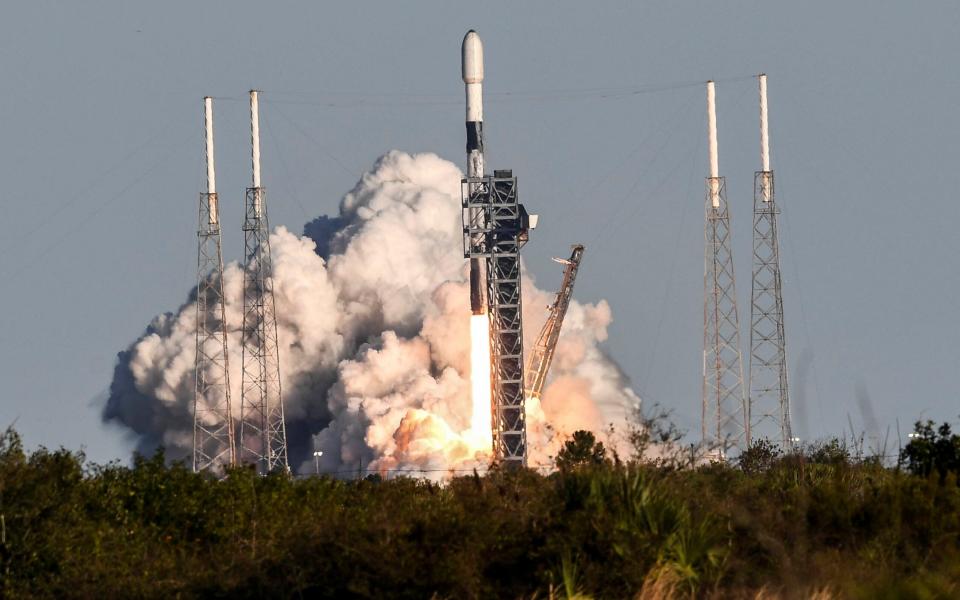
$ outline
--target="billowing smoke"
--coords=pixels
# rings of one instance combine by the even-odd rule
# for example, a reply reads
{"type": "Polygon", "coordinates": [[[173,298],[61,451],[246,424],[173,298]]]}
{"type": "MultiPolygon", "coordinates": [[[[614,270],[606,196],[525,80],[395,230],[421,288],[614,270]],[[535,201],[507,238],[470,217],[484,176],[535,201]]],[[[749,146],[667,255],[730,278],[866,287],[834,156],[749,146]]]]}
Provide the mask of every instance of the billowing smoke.
{"type": "MultiPolygon", "coordinates": [[[[470,438],[469,303],[461,238],[459,168],[433,154],[411,155],[395,151],[382,156],[342,200],[338,217],[320,217],[306,225],[302,238],[279,226],[271,235],[281,366],[291,467],[300,473],[313,471],[313,450],[323,450],[320,467],[324,472],[419,470],[438,478],[447,470],[486,465],[489,441],[470,438]]],[[[177,312],[159,315],[128,349],[120,353],[103,419],[129,428],[143,453],[163,444],[172,458],[191,455],[195,346],[195,290],[177,312]]],[[[629,412],[639,401],[616,364],[599,349],[611,320],[610,307],[603,300],[595,304],[571,303],[542,402],[527,404],[530,465],[546,464],[564,438],[578,428],[601,432],[612,424],[622,432],[629,412]]],[[[234,416],[239,414],[242,267],[230,263],[224,273],[234,416]]],[[[538,290],[529,276],[522,282],[527,348],[532,346],[555,292],[538,290]]]]}

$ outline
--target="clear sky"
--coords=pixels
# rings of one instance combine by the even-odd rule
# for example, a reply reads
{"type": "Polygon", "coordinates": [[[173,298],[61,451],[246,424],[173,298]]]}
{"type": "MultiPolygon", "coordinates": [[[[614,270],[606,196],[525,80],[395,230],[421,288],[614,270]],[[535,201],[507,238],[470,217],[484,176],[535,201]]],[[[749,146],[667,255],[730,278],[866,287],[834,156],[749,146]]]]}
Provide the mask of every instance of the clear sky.
{"type": "Polygon", "coordinates": [[[122,432],[99,422],[115,359],[156,314],[179,307],[195,280],[197,194],[203,187],[202,95],[215,95],[218,171],[226,258],[237,259],[242,250],[241,207],[248,178],[246,90],[263,89],[264,183],[271,191],[271,221],[296,231],[317,214],[334,213],[341,195],[386,150],[431,151],[462,165],[465,140],[458,46],[466,29],[477,28],[485,42],[487,165],[514,168],[527,208],[541,214],[541,225],[525,252],[528,266],[546,289],[559,284],[560,268],[548,260],[578,241],[588,246],[575,295],[588,302],[606,297],[615,313],[608,347],[645,401],[671,408],[680,426],[699,430],[702,311],[703,199],[706,160],[703,80],[717,79],[720,170],[727,177],[742,320],[747,322],[753,172],[759,168],[756,73],[768,73],[772,151],[781,216],[785,304],[795,432],[806,439],[865,430],[896,450],[897,421],[904,437],[915,419],[958,420],[958,255],[960,96],[960,6],[955,2],[666,2],[653,3],[527,2],[266,3],[233,0],[218,2],[17,2],[6,5],[0,28],[2,204],[6,226],[0,240],[0,377],[3,383],[0,423],[15,423],[29,445],[84,447],[93,460],[127,459],[131,445],[122,432]]]}

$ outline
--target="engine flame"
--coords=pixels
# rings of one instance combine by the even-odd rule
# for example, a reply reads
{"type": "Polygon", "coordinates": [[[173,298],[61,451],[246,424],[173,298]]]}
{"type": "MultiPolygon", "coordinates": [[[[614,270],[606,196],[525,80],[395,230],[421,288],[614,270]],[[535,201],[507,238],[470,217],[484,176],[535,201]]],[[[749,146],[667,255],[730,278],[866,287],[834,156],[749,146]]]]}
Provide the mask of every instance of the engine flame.
{"type": "Polygon", "coordinates": [[[487,314],[471,315],[470,327],[471,345],[471,374],[472,410],[470,431],[468,435],[470,444],[475,450],[488,452],[492,452],[491,391],[490,353],[488,322],[487,314]]]}

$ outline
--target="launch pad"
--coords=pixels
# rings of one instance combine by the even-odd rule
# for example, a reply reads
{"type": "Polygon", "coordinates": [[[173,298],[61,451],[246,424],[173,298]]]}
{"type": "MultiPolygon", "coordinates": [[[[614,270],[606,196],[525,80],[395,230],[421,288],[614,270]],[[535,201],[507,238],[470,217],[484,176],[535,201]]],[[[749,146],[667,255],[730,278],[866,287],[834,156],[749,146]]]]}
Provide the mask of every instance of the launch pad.
{"type": "Polygon", "coordinates": [[[509,170],[495,171],[493,176],[465,178],[461,180],[463,221],[464,258],[484,258],[486,269],[486,294],[491,358],[492,438],[495,459],[509,465],[526,466],[526,433],[520,261],[518,252],[528,239],[529,230],[534,224],[517,197],[517,180],[509,170]]]}

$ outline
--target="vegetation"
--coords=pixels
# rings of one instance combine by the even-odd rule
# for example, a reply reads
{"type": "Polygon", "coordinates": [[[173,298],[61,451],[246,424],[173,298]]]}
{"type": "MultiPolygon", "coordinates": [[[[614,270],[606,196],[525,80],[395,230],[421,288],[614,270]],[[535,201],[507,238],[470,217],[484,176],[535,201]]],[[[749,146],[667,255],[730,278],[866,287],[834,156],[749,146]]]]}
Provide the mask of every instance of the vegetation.
{"type": "Polygon", "coordinates": [[[944,423],[935,432],[933,421],[927,421],[926,423],[916,422],[914,433],[910,435],[911,441],[906,448],[902,451],[901,458],[911,472],[917,475],[928,476],[932,473],[936,473],[943,482],[951,472],[955,475],[960,472],[960,435],[952,434],[949,423],[944,423]]]}
{"type": "Polygon", "coordinates": [[[557,456],[556,465],[561,471],[589,465],[599,466],[607,461],[606,450],[601,442],[597,441],[595,435],[591,432],[581,430],[575,432],[570,440],[566,441],[557,456]]]}
{"type": "Polygon", "coordinates": [[[738,464],[681,465],[667,453],[656,460],[622,460],[606,451],[587,433],[576,434],[558,458],[561,468],[550,475],[494,470],[483,476],[458,477],[442,485],[407,478],[352,480],[259,476],[240,468],[221,481],[193,473],[182,464],[168,465],[162,454],[136,458],[132,467],[87,465],[82,455],[63,450],[26,453],[14,431],[0,437],[0,589],[5,597],[165,597],[494,598],[805,598],[809,597],[914,598],[958,597],[960,590],[960,492],[957,482],[960,445],[950,430],[917,423],[916,436],[903,451],[903,469],[852,455],[841,442],[785,453],[764,442],[745,452],[738,464]]]}

